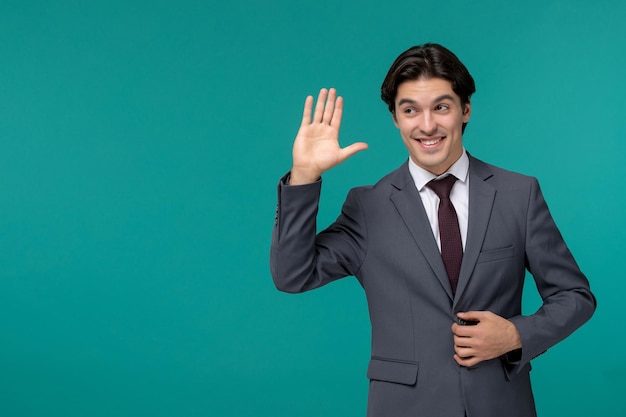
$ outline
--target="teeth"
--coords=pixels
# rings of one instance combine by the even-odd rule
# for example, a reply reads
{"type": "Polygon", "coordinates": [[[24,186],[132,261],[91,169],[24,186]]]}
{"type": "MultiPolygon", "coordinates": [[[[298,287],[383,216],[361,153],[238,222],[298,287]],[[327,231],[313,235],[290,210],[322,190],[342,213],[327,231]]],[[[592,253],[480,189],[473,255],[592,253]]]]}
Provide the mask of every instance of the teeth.
{"type": "Polygon", "coordinates": [[[443,138],[440,138],[432,140],[427,140],[421,139],[420,141],[425,145],[430,146],[435,144],[439,142],[443,138]]]}

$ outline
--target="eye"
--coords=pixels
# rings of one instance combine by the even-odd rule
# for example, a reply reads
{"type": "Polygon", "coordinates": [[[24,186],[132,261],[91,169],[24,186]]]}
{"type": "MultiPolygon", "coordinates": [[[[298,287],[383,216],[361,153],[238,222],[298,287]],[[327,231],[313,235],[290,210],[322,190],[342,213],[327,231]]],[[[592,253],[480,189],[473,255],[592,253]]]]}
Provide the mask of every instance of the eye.
{"type": "Polygon", "coordinates": [[[435,110],[438,111],[445,111],[449,109],[449,106],[446,104],[439,104],[435,106],[435,110]]]}
{"type": "Polygon", "coordinates": [[[404,109],[403,108],[403,113],[408,114],[414,114],[416,113],[416,109],[412,107],[408,107],[404,109]]]}

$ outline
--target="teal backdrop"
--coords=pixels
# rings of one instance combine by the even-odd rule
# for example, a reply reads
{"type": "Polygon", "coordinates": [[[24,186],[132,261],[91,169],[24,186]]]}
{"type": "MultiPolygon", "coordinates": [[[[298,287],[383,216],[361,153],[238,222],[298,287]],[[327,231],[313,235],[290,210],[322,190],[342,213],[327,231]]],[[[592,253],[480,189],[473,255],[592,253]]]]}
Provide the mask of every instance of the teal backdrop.
{"type": "MultiPolygon", "coordinates": [[[[478,87],[464,141],[469,152],[491,163],[538,177],[555,218],[597,296],[599,308],[589,324],[533,362],[533,379],[540,416],[622,416],[626,388],[623,325],[626,208],[625,177],[626,3],[613,0],[566,0],[406,2],[320,0],[316,2],[235,0],[229,1],[52,1],[0,0],[0,415],[13,417],[196,416],[364,416],[368,383],[365,372],[369,357],[369,322],[363,292],[352,277],[304,295],[286,295],[273,289],[268,258],[278,179],[290,168],[291,144],[298,127],[305,96],[335,86],[346,100],[341,142],[366,141],[371,147],[325,175],[319,219],[321,227],[334,220],[349,188],[373,182],[405,161],[407,154],[379,94],[380,83],[395,56],[414,44],[438,41],[455,52],[473,73],[478,87]]],[[[524,302],[529,315],[539,303],[531,280],[524,302]]]]}

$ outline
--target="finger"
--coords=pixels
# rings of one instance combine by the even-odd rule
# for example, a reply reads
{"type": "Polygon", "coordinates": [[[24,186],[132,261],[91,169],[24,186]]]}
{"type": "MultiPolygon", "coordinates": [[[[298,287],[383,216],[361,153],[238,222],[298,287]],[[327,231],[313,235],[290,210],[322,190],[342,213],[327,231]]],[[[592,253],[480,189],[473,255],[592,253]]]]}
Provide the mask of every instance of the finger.
{"type": "Polygon", "coordinates": [[[328,93],[328,89],[322,88],[319,93],[315,107],[313,119],[313,123],[321,123],[323,119],[324,113],[324,109],[326,100],[328,93]]]}
{"type": "Polygon", "coordinates": [[[336,89],[331,88],[328,93],[324,109],[324,112],[323,116],[322,123],[328,124],[330,125],[332,121],[335,108],[336,94],[336,89]]]}
{"type": "Polygon", "coordinates": [[[344,102],[342,97],[338,96],[335,101],[335,106],[334,111],[332,115],[332,119],[330,121],[330,125],[335,128],[339,129],[341,124],[343,109],[343,104],[344,102]]]}
{"type": "Polygon", "coordinates": [[[480,322],[481,320],[485,318],[485,313],[487,312],[481,311],[470,311],[466,312],[459,312],[457,313],[457,317],[467,321],[476,321],[480,322]]]}
{"type": "Polygon", "coordinates": [[[455,353],[454,357],[455,361],[460,365],[466,367],[470,367],[474,366],[480,362],[481,361],[479,358],[473,357],[462,357],[455,353]]]}
{"type": "Polygon", "coordinates": [[[475,357],[475,352],[471,349],[473,348],[459,346],[455,346],[455,352],[459,357],[468,359],[466,358],[475,357]]]}
{"type": "Polygon", "coordinates": [[[304,106],[303,116],[301,125],[307,125],[311,123],[311,117],[313,101],[314,100],[313,96],[307,96],[304,106]]]}
{"type": "Polygon", "coordinates": [[[453,323],[452,330],[453,334],[457,337],[468,338],[474,336],[476,330],[476,326],[461,326],[455,323],[454,325],[453,323]]]}
{"type": "Polygon", "coordinates": [[[353,155],[359,152],[368,148],[368,147],[367,143],[362,142],[358,142],[353,144],[352,144],[341,149],[339,153],[339,158],[340,162],[344,161],[353,155]]]}
{"type": "Polygon", "coordinates": [[[457,347],[470,347],[472,340],[468,337],[464,337],[454,336],[454,346],[457,347]]]}

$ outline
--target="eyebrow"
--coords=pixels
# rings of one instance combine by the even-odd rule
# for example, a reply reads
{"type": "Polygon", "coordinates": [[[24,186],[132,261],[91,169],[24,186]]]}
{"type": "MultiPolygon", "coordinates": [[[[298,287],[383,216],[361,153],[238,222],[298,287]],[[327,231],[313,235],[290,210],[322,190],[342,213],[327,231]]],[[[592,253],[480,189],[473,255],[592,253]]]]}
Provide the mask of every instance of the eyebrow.
{"type": "MultiPolygon", "coordinates": [[[[448,94],[444,94],[444,95],[439,96],[434,99],[433,102],[440,102],[445,100],[449,100],[454,101],[454,97],[452,95],[448,94]]],[[[408,98],[403,98],[398,102],[398,106],[405,104],[412,104],[410,105],[418,104],[418,102],[412,99],[408,98]]]]}

